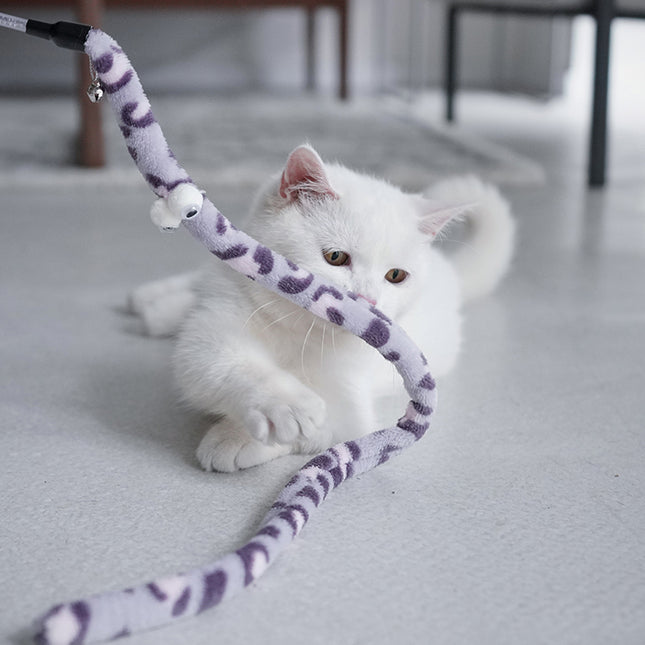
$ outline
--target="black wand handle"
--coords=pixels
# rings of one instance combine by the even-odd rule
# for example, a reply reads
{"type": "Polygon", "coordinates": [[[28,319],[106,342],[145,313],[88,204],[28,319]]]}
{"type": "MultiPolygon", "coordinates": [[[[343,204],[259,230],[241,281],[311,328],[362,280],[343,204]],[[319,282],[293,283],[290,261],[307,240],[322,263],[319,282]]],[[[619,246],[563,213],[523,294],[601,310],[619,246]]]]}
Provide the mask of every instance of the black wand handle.
{"type": "Polygon", "coordinates": [[[52,41],[58,46],[64,48],[82,52],[85,52],[85,42],[91,27],[87,25],[76,23],[61,21],[52,24],[30,19],[26,21],[25,33],[52,41]]]}

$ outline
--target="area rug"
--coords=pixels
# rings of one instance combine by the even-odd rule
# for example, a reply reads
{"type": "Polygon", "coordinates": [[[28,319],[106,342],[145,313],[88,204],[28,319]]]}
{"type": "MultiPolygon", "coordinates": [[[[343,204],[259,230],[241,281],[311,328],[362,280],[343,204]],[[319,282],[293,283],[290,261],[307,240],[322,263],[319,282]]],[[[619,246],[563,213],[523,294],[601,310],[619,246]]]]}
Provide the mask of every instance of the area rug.
{"type": "MultiPolygon", "coordinates": [[[[197,182],[212,187],[254,187],[279,170],[290,150],[304,141],[311,143],[326,160],[338,160],[351,167],[383,177],[409,190],[421,190],[435,179],[452,174],[473,173],[498,184],[531,184],[543,181],[543,171],[535,162],[453,127],[447,127],[413,115],[402,102],[380,98],[355,100],[346,103],[307,96],[287,97],[248,96],[226,97],[174,97],[151,97],[153,108],[172,149],[197,182]]],[[[106,106],[102,106],[108,163],[104,169],[90,170],[74,166],[77,107],[73,99],[66,98],[3,98],[0,102],[0,186],[137,186],[141,180],[129,157],[114,119],[106,106]]]]}

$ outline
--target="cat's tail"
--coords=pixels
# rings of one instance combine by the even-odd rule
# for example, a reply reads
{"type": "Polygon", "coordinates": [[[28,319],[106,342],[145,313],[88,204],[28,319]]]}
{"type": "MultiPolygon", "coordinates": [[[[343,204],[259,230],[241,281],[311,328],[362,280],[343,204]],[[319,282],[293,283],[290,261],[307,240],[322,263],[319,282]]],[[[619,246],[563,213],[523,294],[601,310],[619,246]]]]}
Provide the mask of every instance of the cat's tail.
{"type": "Polygon", "coordinates": [[[446,179],[438,182],[425,191],[424,195],[428,198],[450,204],[469,204],[464,213],[469,232],[467,239],[460,243],[459,249],[449,257],[459,276],[464,301],[485,296],[494,290],[510,266],[515,246],[515,223],[509,203],[495,186],[484,182],[475,176],[459,176],[446,179]]]}

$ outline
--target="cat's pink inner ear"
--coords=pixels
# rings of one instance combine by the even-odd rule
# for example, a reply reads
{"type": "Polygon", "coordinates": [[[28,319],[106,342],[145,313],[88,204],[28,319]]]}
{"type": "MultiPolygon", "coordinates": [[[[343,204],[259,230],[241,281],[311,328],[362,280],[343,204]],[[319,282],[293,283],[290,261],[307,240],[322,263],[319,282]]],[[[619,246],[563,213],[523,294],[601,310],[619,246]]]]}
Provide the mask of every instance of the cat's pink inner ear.
{"type": "Polygon", "coordinates": [[[318,196],[327,196],[337,199],[338,195],[330,185],[323,162],[314,149],[309,146],[300,146],[290,154],[281,178],[280,189],[280,196],[293,201],[303,194],[318,196]]]}
{"type": "Polygon", "coordinates": [[[473,208],[474,204],[447,205],[425,199],[422,199],[420,204],[422,213],[419,223],[419,230],[423,233],[433,238],[437,236],[440,231],[452,221],[461,217],[473,208]]]}

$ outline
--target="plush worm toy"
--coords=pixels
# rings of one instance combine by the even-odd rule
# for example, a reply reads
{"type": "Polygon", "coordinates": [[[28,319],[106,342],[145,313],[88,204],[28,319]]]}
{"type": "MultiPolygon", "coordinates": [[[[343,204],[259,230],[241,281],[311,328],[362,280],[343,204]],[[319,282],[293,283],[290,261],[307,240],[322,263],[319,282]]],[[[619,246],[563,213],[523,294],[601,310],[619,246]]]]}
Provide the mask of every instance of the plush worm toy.
{"type": "Polygon", "coordinates": [[[54,40],[57,45],[86,52],[96,75],[88,93],[94,101],[107,94],[132,157],[158,199],[150,215],[161,228],[177,228],[181,223],[214,254],[238,271],[298,305],[362,338],[395,365],[412,400],[396,426],[335,446],[309,461],[287,484],[267,514],[254,537],[241,548],[210,565],[185,573],[158,579],[140,586],[57,605],[38,620],[35,641],[41,645],[67,645],[109,640],[159,626],[172,620],[197,614],[229,598],[258,578],[293,540],[328,494],[345,480],[374,468],[421,438],[429,426],[436,399],[435,384],[428,370],[426,359],[404,331],[373,306],[302,269],[235,228],[199,190],[173,156],[151,109],[135,71],[119,45],[108,35],[90,27],[68,23],[49,24],[0,15],[0,25],[54,40]]]}

